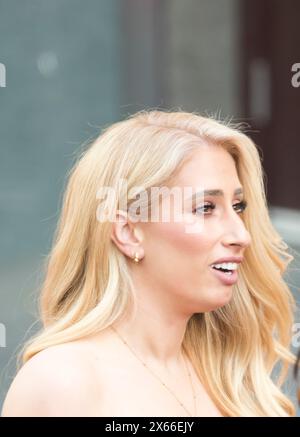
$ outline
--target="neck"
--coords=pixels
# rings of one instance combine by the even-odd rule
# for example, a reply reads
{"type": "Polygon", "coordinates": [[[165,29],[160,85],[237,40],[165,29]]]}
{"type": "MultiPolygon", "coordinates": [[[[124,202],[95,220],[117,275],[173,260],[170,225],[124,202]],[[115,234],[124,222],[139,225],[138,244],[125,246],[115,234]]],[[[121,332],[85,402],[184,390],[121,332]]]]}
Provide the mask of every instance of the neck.
{"type": "Polygon", "coordinates": [[[188,320],[188,317],[174,317],[167,311],[159,311],[156,307],[155,311],[145,307],[139,306],[135,316],[131,316],[123,319],[113,324],[112,328],[115,329],[122,339],[126,341],[131,349],[137,354],[139,358],[149,364],[152,363],[157,366],[169,369],[174,368],[182,362],[183,351],[182,346],[188,320]]]}
{"type": "Polygon", "coordinates": [[[132,274],[136,292],[136,297],[135,306],[131,307],[127,313],[122,319],[115,322],[113,326],[119,334],[128,344],[140,359],[150,365],[168,370],[182,367],[183,350],[182,345],[188,321],[193,314],[192,307],[188,307],[186,302],[181,298],[175,295],[173,290],[169,290],[153,279],[151,274],[145,274],[138,268],[133,268],[132,274]]]}

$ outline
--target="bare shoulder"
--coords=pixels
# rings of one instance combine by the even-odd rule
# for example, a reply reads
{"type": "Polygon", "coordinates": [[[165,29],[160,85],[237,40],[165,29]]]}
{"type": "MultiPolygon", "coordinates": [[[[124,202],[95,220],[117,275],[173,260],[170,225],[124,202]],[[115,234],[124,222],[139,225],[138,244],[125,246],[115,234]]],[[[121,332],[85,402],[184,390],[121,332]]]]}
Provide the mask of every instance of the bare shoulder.
{"type": "Polygon", "coordinates": [[[75,416],[92,415],[92,409],[97,405],[99,393],[98,384],[94,377],[94,371],[88,342],[76,341],[47,348],[34,356],[20,369],[13,381],[7,394],[3,407],[2,416],[75,416]]]}

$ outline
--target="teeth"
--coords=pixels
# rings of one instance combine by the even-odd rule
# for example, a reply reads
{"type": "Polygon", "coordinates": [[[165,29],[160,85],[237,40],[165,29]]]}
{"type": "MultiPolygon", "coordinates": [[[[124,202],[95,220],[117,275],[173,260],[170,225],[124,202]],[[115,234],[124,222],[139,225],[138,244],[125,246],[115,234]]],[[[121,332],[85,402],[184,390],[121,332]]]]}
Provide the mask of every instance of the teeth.
{"type": "Polygon", "coordinates": [[[220,269],[220,268],[228,270],[237,270],[238,266],[238,264],[236,263],[223,263],[219,264],[215,264],[211,266],[219,269],[220,269]]]}

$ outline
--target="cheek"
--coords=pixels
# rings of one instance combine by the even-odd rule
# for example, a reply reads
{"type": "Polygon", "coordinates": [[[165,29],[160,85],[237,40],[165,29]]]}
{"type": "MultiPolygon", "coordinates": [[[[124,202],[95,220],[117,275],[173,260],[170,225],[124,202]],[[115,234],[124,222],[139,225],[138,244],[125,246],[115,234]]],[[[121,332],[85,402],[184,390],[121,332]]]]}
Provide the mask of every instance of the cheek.
{"type": "Polygon", "coordinates": [[[161,255],[166,254],[172,257],[172,262],[176,262],[176,258],[181,262],[186,261],[190,264],[192,260],[191,257],[196,260],[205,259],[210,256],[210,252],[215,243],[215,239],[204,230],[199,233],[191,233],[185,232],[185,227],[180,223],[160,223],[155,225],[155,228],[151,234],[153,238],[150,240],[162,251],[161,255]]]}

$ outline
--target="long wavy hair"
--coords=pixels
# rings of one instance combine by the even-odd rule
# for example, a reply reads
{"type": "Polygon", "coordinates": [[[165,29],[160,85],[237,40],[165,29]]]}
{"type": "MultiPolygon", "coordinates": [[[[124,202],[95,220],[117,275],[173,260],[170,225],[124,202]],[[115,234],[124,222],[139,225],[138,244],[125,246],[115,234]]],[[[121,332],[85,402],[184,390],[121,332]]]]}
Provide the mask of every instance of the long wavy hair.
{"type": "MultiPolygon", "coordinates": [[[[225,416],[290,416],[295,414],[294,406],[281,389],[290,365],[296,361],[290,347],[295,303],[291,292],[282,275],[294,257],[287,252],[289,248],[273,226],[269,216],[264,186],[264,175],[257,146],[242,130],[241,126],[192,113],[176,111],[143,110],[104,129],[101,133],[78,158],[70,173],[63,200],[62,211],[55,235],[53,247],[46,261],[46,274],[40,299],[40,315],[43,325],[43,329],[26,343],[22,352],[23,363],[45,348],[78,339],[109,327],[135,303],[133,283],[125,255],[120,252],[110,237],[112,223],[97,220],[97,189],[103,185],[117,189],[119,179],[126,179],[129,192],[133,186],[148,188],[160,186],[174,176],[185,158],[203,142],[220,145],[230,153],[234,159],[248,206],[241,218],[251,236],[251,245],[247,248],[231,301],[215,311],[194,314],[189,320],[183,343],[183,347],[210,396],[225,416]],[[273,370],[278,364],[281,372],[275,377],[273,370]]],[[[111,198],[109,208],[114,211],[128,193],[120,193],[119,198],[111,198]]]]}

